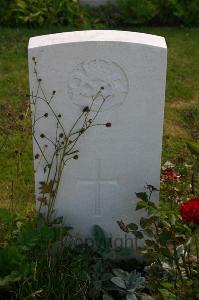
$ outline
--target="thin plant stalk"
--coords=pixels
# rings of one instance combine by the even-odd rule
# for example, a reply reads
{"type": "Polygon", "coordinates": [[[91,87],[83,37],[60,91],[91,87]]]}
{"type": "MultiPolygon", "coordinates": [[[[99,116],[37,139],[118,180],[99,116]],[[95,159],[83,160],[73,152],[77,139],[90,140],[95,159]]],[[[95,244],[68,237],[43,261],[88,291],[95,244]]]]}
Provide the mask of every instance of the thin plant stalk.
{"type": "MultiPolygon", "coordinates": [[[[84,108],[80,115],[75,121],[68,133],[66,131],[60,119],[60,116],[56,113],[51,104],[55,94],[54,90],[49,100],[46,95],[42,86],[42,79],[39,77],[37,69],[37,61],[33,56],[34,69],[34,73],[38,84],[36,90],[36,94],[31,93],[33,117],[32,127],[33,137],[40,152],[45,161],[44,173],[46,173],[46,180],[42,183],[50,190],[41,192],[42,196],[42,199],[46,199],[46,204],[47,208],[46,219],[47,223],[52,223],[52,218],[54,211],[54,207],[58,192],[63,172],[67,162],[72,159],[79,159],[77,154],[79,151],[76,147],[79,140],[91,127],[106,125],[106,124],[95,123],[95,122],[105,102],[108,97],[103,97],[102,88],[93,96],[90,106],[84,108]],[[37,116],[37,101],[43,101],[47,108],[51,113],[56,122],[56,133],[55,140],[43,134],[41,138],[45,138],[48,142],[54,146],[54,152],[50,160],[46,156],[35,134],[35,128],[40,120],[45,116],[37,116]],[[102,99],[96,111],[92,111],[95,100],[100,99],[102,99]],[[61,138],[59,135],[59,130],[61,130],[61,138]]],[[[43,205],[41,201],[39,211],[40,211],[43,205]]],[[[111,123],[107,123],[107,124],[109,128],[111,123]]],[[[45,117],[49,116],[47,112],[45,117]]]]}

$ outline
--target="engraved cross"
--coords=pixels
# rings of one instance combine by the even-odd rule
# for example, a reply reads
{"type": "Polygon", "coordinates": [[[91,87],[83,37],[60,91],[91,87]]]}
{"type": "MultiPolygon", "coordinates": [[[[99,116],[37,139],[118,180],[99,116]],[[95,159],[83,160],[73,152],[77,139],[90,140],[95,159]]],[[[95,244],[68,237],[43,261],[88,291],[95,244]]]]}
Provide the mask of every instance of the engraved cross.
{"type": "Polygon", "coordinates": [[[102,212],[102,203],[104,199],[103,194],[103,188],[106,187],[106,189],[114,190],[116,193],[117,191],[118,184],[117,180],[113,180],[105,179],[102,178],[102,163],[101,159],[98,159],[97,162],[97,175],[96,179],[81,179],[80,182],[86,185],[95,185],[94,205],[94,215],[97,216],[101,216],[102,212]]]}

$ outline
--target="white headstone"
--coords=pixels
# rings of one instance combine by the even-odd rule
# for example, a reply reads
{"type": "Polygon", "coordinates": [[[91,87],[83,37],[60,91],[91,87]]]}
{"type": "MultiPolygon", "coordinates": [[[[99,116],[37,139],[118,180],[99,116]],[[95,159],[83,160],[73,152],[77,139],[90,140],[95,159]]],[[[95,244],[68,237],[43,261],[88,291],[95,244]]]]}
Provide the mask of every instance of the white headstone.
{"type": "MultiPolygon", "coordinates": [[[[79,146],[80,152],[79,160],[69,161],[64,171],[55,207],[57,216],[63,216],[66,224],[71,226],[83,237],[88,236],[92,225],[98,224],[114,238],[125,237],[116,222],[122,220],[135,223],[139,220],[141,212],[135,210],[136,199],[135,192],[143,191],[147,183],[159,188],[164,107],[167,55],[167,47],[163,37],[146,34],[120,31],[108,31],[87,31],[63,33],[34,37],[29,40],[29,56],[30,88],[31,92],[36,93],[36,82],[33,65],[32,57],[36,57],[38,74],[42,79],[43,88],[49,97],[55,89],[56,93],[51,103],[55,112],[62,115],[62,121],[65,128],[68,131],[81,112],[83,107],[91,102],[91,98],[96,94],[100,87],[104,87],[104,96],[109,96],[98,118],[99,123],[111,122],[113,127],[109,128],[99,126],[90,129],[80,140],[79,146]]],[[[40,139],[40,133],[55,135],[56,125],[43,117],[39,123],[38,129],[35,133],[45,149],[45,139],[40,139]]],[[[44,179],[43,164],[35,159],[35,172],[36,193],[38,197],[39,182],[44,179]]],[[[37,110],[37,119],[45,112],[44,107],[38,101],[37,110]]],[[[34,142],[34,155],[39,151],[34,142]]],[[[47,156],[52,151],[48,147],[47,156]]]]}

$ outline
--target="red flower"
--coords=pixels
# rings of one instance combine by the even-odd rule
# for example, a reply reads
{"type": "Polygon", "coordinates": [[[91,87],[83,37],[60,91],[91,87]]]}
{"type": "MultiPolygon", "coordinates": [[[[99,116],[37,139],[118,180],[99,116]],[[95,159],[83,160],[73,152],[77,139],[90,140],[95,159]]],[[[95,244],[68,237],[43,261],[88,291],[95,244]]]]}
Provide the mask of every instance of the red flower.
{"type": "Polygon", "coordinates": [[[172,181],[172,182],[177,180],[178,178],[177,174],[176,174],[175,170],[174,170],[171,168],[166,168],[168,169],[164,170],[162,174],[163,174],[163,180],[166,181],[172,181]]]}
{"type": "Polygon", "coordinates": [[[195,224],[199,224],[199,198],[194,198],[187,201],[184,201],[180,206],[180,213],[184,221],[191,222],[195,224]]]}

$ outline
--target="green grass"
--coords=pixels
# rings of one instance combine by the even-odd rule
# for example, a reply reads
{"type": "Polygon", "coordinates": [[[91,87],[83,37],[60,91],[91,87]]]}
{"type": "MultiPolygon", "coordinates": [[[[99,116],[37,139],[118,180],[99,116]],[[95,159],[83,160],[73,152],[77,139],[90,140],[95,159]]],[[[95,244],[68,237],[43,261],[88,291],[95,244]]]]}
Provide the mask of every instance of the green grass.
{"type": "MultiPolygon", "coordinates": [[[[44,29],[33,29],[19,28],[15,29],[5,28],[0,28],[0,136],[1,144],[5,137],[5,132],[9,132],[6,144],[0,153],[0,186],[1,190],[0,194],[1,200],[0,205],[4,205],[9,202],[9,198],[13,198],[15,202],[20,201],[23,208],[25,200],[28,208],[34,203],[33,190],[34,183],[33,178],[32,152],[31,145],[31,134],[28,128],[31,120],[20,120],[19,115],[26,113],[28,100],[25,96],[28,92],[28,76],[27,53],[28,39],[32,36],[43,34],[73,30],[73,28],[59,27],[44,29]],[[13,190],[17,190],[14,195],[10,195],[10,187],[14,185],[13,190]]],[[[155,27],[144,27],[140,28],[131,28],[128,30],[142,32],[160,35],[165,37],[168,45],[168,66],[164,132],[163,161],[168,159],[177,162],[183,160],[188,157],[188,152],[185,145],[185,139],[190,138],[190,129],[188,120],[186,126],[183,116],[184,111],[198,106],[199,94],[199,28],[177,28],[155,27]]]]}

